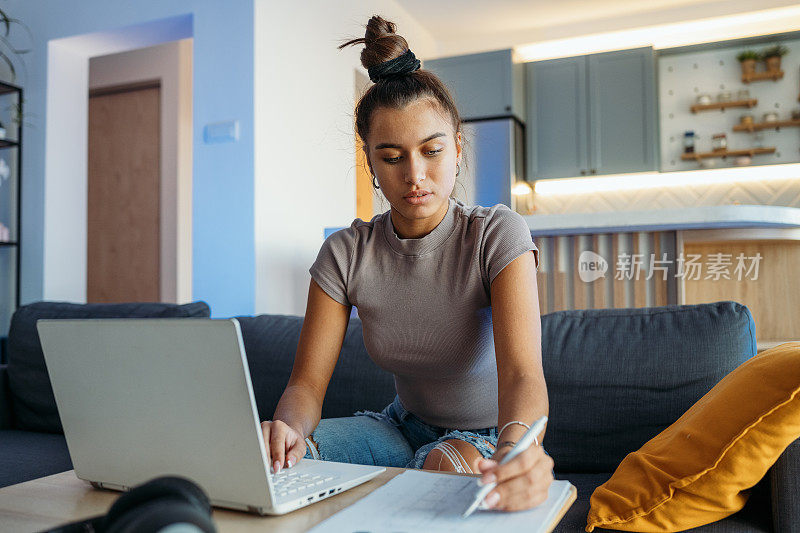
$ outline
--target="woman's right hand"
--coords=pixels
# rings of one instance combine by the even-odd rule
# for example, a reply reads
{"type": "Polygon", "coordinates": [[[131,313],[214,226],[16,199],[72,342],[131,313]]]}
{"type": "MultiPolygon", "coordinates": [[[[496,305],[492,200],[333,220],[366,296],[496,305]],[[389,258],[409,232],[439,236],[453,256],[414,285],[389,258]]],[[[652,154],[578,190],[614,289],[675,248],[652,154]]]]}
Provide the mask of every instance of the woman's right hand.
{"type": "Polygon", "coordinates": [[[278,473],[285,466],[289,468],[298,463],[304,456],[307,448],[303,434],[293,428],[281,420],[276,420],[272,421],[262,421],[261,426],[264,440],[273,473],[278,473]]]}

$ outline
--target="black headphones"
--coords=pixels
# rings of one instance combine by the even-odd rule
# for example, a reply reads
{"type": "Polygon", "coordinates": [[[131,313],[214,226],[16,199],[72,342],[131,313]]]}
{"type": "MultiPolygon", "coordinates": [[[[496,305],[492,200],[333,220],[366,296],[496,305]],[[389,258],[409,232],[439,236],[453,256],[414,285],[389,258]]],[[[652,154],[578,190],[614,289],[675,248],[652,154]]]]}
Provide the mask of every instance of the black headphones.
{"type": "Polygon", "coordinates": [[[179,477],[159,477],[134,488],[120,496],[110,508],[107,514],[60,526],[46,533],[157,533],[170,526],[181,525],[180,531],[195,533],[216,533],[216,527],[211,517],[211,506],[207,496],[201,488],[190,480],[179,477]]]}

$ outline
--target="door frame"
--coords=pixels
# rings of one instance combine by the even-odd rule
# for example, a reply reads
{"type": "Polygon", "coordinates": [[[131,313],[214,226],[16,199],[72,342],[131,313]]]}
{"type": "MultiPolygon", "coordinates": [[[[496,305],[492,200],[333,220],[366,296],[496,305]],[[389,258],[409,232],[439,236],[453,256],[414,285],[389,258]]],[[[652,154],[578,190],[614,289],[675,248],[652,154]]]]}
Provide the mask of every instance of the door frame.
{"type": "Polygon", "coordinates": [[[162,283],[172,283],[172,290],[162,290],[162,301],[182,303],[192,301],[192,222],[192,154],[193,142],[192,119],[192,30],[191,15],[156,21],[115,32],[81,35],[48,41],[47,98],[47,121],[45,133],[45,154],[43,258],[43,299],[86,302],[87,256],[87,175],[89,62],[96,58],[100,60],[122,52],[144,55],[164,42],[174,46],[179,68],[157,72],[145,60],[135,73],[131,68],[130,78],[105,83],[109,85],[160,78],[162,91],[162,188],[168,175],[175,175],[176,200],[170,212],[175,226],[173,245],[167,244],[168,239],[162,239],[162,247],[170,246],[175,261],[162,261],[162,268],[171,264],[173,274],[162,277],[162,283]],[[166,153],[176,153],[172,172],[163,171],[166,153]],[[165,141],[173,143],[171,147],[164,148],[165,141]],[[172,119],[167,119],[168,114],[177,115],[172,119]]]}

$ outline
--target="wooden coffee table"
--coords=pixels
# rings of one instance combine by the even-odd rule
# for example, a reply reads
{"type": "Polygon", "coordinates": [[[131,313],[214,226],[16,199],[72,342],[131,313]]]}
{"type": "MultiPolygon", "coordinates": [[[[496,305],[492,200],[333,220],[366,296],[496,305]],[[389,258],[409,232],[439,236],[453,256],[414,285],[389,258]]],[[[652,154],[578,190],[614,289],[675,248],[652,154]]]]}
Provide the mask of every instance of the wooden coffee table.
{"type": "MultiPolygon", "coordinates": [[[[12,531],[21,533],[42,531],[64,523],[83,519],[106,513],[108,509],[119,496],[119,492],[95,489],[75,476],[73,470],[0,489],[0,531],[12,531]]],[[[213,517],[220,533],[279,531],[288,533],[304,532],[378,488],[407,469],[387,467],[386,471],[369,481],[346,491],[311,505],[281,516],[258,516],[242,512],[214,509],[213,517]]],[[[570,505],[567,505],[550,529],[558,523],[570,505]]],[[[453,473],[451,475],[469,475],[453,473]]]]}

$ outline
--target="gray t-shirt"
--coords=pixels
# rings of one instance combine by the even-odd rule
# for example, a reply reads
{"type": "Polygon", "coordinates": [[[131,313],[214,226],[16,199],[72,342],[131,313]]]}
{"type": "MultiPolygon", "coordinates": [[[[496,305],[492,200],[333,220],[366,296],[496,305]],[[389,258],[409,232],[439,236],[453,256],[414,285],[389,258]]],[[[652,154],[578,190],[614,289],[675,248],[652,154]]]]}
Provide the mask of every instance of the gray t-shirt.
{"type": "Polygon", "coordinates": [[[310,272],[317,284],[338,303],[356,306],[362,323],[365,347],[376,365],[394,374],[397,393],[404,407],[428,424],[453,429],[469,430],[496,426],[498,417],[497,373],[491,318],[490,284],[502,269],[523,253],[533,250],[538,268],[538,251],[532,240],[529,228],[521,216],[501,203],[492,207],[468,206],[450,197],[448,211],[444,218],[429,234],[417,239],[400,239],[394,231],[389,210],[366,222],[357,218],[350,227],[336,232],[326,239],[310,272]]]}

